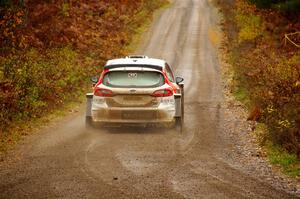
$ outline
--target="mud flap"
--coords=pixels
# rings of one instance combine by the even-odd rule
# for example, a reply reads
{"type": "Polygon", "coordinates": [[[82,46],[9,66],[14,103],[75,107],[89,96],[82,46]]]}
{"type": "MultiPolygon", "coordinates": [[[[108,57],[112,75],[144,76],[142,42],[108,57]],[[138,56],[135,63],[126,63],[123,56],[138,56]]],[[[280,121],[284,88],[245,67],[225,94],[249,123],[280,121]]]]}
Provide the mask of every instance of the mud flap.
{"type": "Polygon", "coordinates": [[[87,101],[86,102],[86,108],[85,123],[86,127],[89,128],[94,127],[94,125],[92,117],[92,110],[91,112],[92,107],[93,93],[87,93],[86,96],[87,101]]]}
{"type": "Polygon", "coordinates": [[[92,107],[93,93],[87,93],[86,96],[87,101],[86,102],[86,116],[87,116],[91,117],[92,115],[92,110],[91,112],[92,107]]]}
{"type": "Polygon", "coordinates": [[[184,116],[184,83],[179,83],[179,85],[181,92],[181,99],[180,103],[181,107],[180,106],[181,110],[181,114],[182,122],[183,124],[184,116]]]}
{"type": "Polygon", "coordinates": [[[176,129],[180,129],[180,133],[181,132],[183,131],[184,119],[184,84],[179,84],[181,92],[180,94],[176,94],[174,95],[175,101],[175,125],[176,129]]]}
{"type": "Polygon", "coordinates": [[[176,118],[181,117],[181,94],[174,94],[175,102],[175,116],[176,118]]]}

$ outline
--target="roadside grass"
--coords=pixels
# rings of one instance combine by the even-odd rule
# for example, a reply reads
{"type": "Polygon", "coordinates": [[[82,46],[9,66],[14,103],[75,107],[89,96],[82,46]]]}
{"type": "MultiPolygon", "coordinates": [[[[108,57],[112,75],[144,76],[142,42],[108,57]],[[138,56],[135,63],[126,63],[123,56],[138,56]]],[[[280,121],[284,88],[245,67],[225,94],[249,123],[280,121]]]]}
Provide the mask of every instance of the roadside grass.
{"type": "Polygon", "coordinates": [[[276,165],[281,167],[284,173],[290,176],[295,177],[300,179],[300,160],[298,159],[296,154],[294,154],[290,153],[283,149],[279,146],[277,146],[269,142],[268,142],[265,147],[268,155],[268,158],[271,164],[276,165]]]}
{"type": "Polygon", "coordinates": [[[300,160],[297,156],[296,154],[287,151],[279,145],[277,145],[270,141],[269,137],[268,128],[264,123],[258,123],[254,132],[256,139],[265,152],[268,160],[271,164],[280,168],[283,173],[289,176],[293,177],[297,179],[300,179],[300,160]]]}
{"type": "Polygon", "coordinates": [[[237,65],[235,64],[239,62],[240,62],[241,52],[237,50],[232,50],[234,51],[229,52],[228,56],[229,58],[228,60],[230,65],[232,66],[230,67],[231,73],[231,77],[232,81],[229,82],[231,89],[231,91],[233,95],[236,99],[244,104],[249,108],[251,107],[250,101],[249,96],[250,98],[249,92],[247,88],[248,87],[247,82],[244,76],[242,75],[245,71],[245,70],[237,65]]]}
{"type": "Polygon", "coordinates": [[[236,86],[233,94],[237,100],[244,103],[248,100],[248,96],[246,88],[239,86],[241,87],[236,86]]]}

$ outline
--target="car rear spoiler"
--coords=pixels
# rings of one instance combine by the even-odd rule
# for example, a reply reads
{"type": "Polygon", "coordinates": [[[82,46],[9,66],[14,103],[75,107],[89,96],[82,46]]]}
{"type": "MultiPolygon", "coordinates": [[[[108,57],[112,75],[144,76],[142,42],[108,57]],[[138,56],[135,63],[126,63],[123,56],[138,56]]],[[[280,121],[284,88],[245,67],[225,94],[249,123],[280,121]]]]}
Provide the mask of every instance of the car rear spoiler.
{"type": "Polygon", "coordinates": [[[108,65],[104,66],[104,70],[112,69],[116,68],[125,67],[142,67],[146,68],[155,69],[161,71],[164,69],[160,66],[154,65],[147,65],[135,64],[127,65],[123,64],[119,64],[117,65],[108,65]]]}

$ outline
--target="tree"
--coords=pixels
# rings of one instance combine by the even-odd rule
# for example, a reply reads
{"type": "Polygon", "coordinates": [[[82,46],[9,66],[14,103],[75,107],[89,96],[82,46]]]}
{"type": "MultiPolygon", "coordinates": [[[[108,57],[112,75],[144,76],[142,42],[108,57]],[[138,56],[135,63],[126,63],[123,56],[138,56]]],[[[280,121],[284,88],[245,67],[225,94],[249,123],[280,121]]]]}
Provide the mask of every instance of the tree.
{"type": "Polygon", "coordinates": [[[291,12],[296,12],[300,11],[300,0],[251,0],[249,1],[257,5],[258,7],[263,8],[268,8],[277,9],[282,11],[291,12]]]}

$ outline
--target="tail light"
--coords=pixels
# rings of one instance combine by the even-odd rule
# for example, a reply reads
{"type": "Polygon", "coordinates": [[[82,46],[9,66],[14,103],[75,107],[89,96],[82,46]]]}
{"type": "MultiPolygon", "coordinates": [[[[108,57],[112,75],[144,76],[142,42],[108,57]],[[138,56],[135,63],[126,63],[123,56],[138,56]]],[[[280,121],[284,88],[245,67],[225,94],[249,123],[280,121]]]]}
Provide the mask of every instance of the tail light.
{"type": "Polygon", "coordinates": [[[165,89],[155,90],[157,91],[153,92],[151,96],[156,97],[165,97],[172,96],[173,94],[173,92],[171,88],[167,88],[165,89]]]}
{"type": "Polygon", "coordinates": [[[95,92],[94,90],[94,94],[95,96],[108,97],[113,97],[114,95],[114,94],[111,90],[102,88],[96,88],[95,92]]]}

